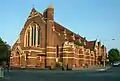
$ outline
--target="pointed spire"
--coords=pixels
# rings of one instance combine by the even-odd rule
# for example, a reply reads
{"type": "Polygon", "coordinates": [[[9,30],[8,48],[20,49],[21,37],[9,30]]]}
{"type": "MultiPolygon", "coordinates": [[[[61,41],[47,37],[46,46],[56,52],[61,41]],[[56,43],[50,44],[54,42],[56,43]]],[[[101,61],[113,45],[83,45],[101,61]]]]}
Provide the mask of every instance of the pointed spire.
{"type": "Polygon", "coordinates": [[[35,8],[33,7],[31,11],[32,12],[37,12],[35,8]]]}
{"type": "Polygon", "coordinates": [[[35,5],[33,3],[33,7],[31,11],[32,12],[37,12],[36,8],[35,10],[35,5]]]}
{"type": "Polygon", "coordinates": [[[33,7],[28,18],[29,19],[35,16],[39,15],[39,11],[38,13],[37,10],[33,7]]]}

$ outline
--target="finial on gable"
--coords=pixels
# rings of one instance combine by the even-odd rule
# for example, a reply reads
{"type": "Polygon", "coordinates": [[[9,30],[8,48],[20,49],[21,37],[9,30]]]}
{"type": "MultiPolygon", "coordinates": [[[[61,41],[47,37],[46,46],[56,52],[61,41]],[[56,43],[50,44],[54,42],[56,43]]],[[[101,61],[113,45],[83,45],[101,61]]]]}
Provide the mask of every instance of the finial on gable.
{"type": "Polygon", "coordinates": [[[37,12],[35,8],[35,5],[33,3],[31,12],[37,12]]]}
{"type": "Polygon", "coordinates": [[[37,12],[35,8],[33,7],[31,11],[32,12],[37,12]]]}
{"type": "Polygon", "coordinates": [[[33,3],[33,7],[34,9],[34,5],[33,3]]]}
{"type": "Polygon", "coordinates": [[[33,7],[31,11],[29,16],[28,17],[29,20],[31,18],[39,15],[39,11],[38,13],[37,10],[33,7]]]}

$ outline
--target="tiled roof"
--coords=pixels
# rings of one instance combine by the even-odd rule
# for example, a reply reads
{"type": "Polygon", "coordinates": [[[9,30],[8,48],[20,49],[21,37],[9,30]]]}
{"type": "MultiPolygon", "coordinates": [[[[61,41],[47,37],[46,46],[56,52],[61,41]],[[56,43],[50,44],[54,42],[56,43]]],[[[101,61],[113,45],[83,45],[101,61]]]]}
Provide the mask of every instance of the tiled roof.
{"type": "Polygon", "coordinates": [[[76,40],[75,41],[79,41],[77,40],[80,38],[82,42],[85,40],[85,39],[78,34],[77,34],[73,32],[61,25],[56,22],[54,22],[54,26],[56,31],[62,34],[64,34],[64,30],[66,29],[67,37],[69,41],[74,41],[73,39],[72,38],[73,34],[74,35],[76,40]]]}
{"type": "Polygon", "coordinates": [[[95,42],[97,41],[87,41],[86,43],[86,47],[92,50],[94,50],[95,42]]]}
{"type": "Polygon", "coordinates": [[[60,30],[62,34],[63,33],[65,28],[61,25],[56,22],[54,22],[54,24],[55,30],[60,32],[60,30]]]}

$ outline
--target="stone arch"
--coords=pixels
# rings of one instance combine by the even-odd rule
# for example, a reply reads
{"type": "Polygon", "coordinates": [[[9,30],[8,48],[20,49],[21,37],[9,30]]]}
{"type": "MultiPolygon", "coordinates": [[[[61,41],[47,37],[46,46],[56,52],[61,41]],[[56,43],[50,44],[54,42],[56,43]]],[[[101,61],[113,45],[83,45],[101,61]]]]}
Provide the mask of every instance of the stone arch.
{"type": "Polygon", "coordinates": [[[19,45],[15,47],[15,49],[11,52],[12,56],[11,55],[12,59],[11,63],[12,62],[11,64],[13,65],[17,65],[18,67],[21,66],[21,62],[22,64],[21,60],[22,58],[20,57],[24,56],[23,53],[23,51],[19,45]]]}
{"type": "Polygon", "coordinates": [[[23,51],[20,46],[17,46],[15,50],[14,50],[17,54],[19,51],[20,56],[23,52],[23,51]]]}

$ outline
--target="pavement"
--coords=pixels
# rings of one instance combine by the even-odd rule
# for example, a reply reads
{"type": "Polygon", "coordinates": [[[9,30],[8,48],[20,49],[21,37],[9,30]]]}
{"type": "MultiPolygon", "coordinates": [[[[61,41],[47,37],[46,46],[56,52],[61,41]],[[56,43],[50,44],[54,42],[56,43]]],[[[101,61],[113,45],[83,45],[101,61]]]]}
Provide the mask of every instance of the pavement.
{"type": "MultiPolygon", "coordinates": [[[[9,71],[5,70],[4,78],[0,80],[1,81],[120,81],[120,67],[111,67],[103,71],[91,70],[89,67],[89,70],[78,70],[70,71],[50,70],[52,71],[48,70],[11,70],[9,71]]],[[[101,69],[100,67],[99,69],[101,69]]]]}
{"type": "Polygon", "coordinates": [[[106,70],[112,67],[110,66],[104,66],[106,67],[102,66],[91,66],[87,68],[78,68],[76,67],[71,70],[87,70],[88,72],[88,70],[92,71],[99,70],[106,70]]]}

